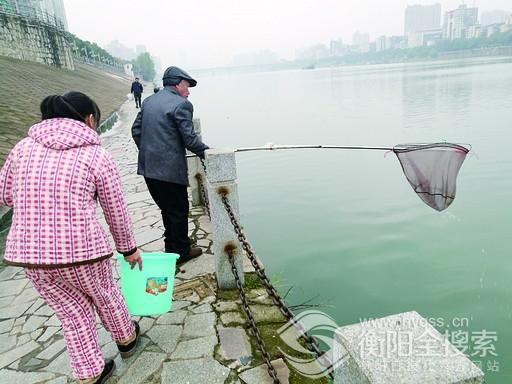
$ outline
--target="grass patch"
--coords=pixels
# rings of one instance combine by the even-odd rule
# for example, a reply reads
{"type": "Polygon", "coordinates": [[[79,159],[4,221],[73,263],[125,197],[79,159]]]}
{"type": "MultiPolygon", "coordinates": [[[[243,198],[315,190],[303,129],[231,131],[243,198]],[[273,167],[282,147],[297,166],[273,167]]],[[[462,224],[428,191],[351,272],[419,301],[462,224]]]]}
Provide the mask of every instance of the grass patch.
{"type": "MultiPolygon", "coordinates": [[[[258,277],[255,273],[245,273],[245,282],[244,286],[246,295],[250,290],[262,288],[263,287],[258,277]]],[[[240,300],[240,295],[238,289],[218,289],[218,298],[225,301],[231,301],[240,300]]]]}
{"type": "Polygon", "coordinates": [[[262,285],[260,280],[256,273],[246,273],[245,276],[245,286],[246,290],[251,290],[256,289],[263,288],[263,285],[262,285]]]}

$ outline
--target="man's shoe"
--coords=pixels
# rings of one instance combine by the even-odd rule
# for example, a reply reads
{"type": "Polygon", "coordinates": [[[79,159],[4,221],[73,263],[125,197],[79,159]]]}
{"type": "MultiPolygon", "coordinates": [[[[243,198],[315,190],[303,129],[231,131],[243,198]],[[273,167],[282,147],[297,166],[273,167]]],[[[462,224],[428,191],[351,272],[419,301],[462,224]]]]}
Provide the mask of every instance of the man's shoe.
{"type": "Polygon", "coordinates": [[[103,370],[99,378],[95,381],[94,380],[94,384],[102,384],[106,382],[109,377],[113,374],[115,368],[115,364],[113,360],[111,359],[107,359],[109,360],[105,360],[105,365],[103,370]]]}
{"type": "Polygon", "coordinates": [[[136,337],[133,341],[126,345],[117,345],[119,351],[122,358],[127,358],[131,356],[135,353],[140,337],[140,327],[137,321],[133,321],[135,328],[136,337]]]}
{"type": "Polygon", "coordinates": [[[199,247],[191,247],[188,255],[184,256],[180,255],[180,256],[177,261],[178,264],[182,264],[187,262],[194,258],[198,257],[198,256],[202,255],[203,252],[201,248],[199,247]]]}

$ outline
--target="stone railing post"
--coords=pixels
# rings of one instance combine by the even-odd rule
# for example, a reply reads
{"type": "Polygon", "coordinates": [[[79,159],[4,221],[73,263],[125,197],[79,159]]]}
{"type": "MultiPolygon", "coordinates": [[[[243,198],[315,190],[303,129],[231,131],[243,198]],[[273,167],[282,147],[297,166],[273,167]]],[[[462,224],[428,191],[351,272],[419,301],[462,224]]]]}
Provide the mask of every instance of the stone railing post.
{"type": "Polygon", "coordinates": [[[243,285],[244,279],[242,257],[242,251],[233,227],[219,193],[219,189],[225,190],[236,219],[239,220],[238,194],[236,180],[236,167],[235,154],[232,149],[210,149],[205,152],[206,159],[207,179],[206,183],[207,187],[213,233],[213,244],[212,249],[215,256],[215,268],[217,281],[219,289],[229,289],[236,288],[235,280],[227,254],[225,250],[226,246],[230,246],[234,249],[235,261],[235,265],[243,285]]]}
{"type": "MultiPolygon", "coordinates": [[[[188,170],[189,184],[191,188],[192,202],[192,206],[198,206],[203,204],[202,200],[198,180],[197,182],[196,176],[199,172],[203,177],[204,181],[204,171],[200,159],[197,157],[187,158],[188,170]]],[[[194,131],[199,137],[201,140],[201,126],[200,119],[193,119],[194,127],[194,131]]],[[[191,152],[187,151],[187,154],[191,154],[191,152]]]]}

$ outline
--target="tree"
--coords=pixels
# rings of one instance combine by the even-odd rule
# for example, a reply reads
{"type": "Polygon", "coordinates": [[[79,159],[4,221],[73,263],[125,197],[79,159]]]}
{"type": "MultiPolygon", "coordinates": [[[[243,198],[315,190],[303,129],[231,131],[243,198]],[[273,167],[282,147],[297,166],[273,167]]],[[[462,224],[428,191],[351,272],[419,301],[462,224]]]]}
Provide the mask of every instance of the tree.
{"type": "Polygon", "coordinates": [[[151,55],[147,52],[140,54],[133,62],[133,69],[134,73],[141,75],[145,81],[153,81],[156,74],[154,63],[150,56],[151,55]]]}

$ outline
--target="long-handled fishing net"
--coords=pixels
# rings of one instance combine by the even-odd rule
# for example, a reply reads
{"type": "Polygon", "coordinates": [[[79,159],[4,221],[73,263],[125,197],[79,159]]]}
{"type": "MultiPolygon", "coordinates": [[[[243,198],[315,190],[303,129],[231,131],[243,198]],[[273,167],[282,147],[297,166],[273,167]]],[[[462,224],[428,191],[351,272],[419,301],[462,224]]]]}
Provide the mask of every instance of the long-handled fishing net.
{"type": "MultiPolygon", "coordinates": [[[[376,150],[391,151],[395,153],[402,167],[404,174],[414,191],[425,204],[438,211],[442,211],[452,204],[455,198],[456,190],[456,180],[460,169],[471,147],[458,144],[442,142],[444,143],[414,144],[401,144],[393,147],[347,146],[305,145],[281,145],[267,144],[266,146],[238,148],[234,152],[243,152],[286,149],[334,149],[357,150],[376,150]]],[[[191,154],[186,157],[195,157],[196,155],[191,154]]]]}
{"type": "Polygon", "coordinates": [[[262,147],[239,148],[234,151],[239,152],[266,150],[318,148],[327,149],[343,149],[382,150],[394,152],[400,163],[406,178],[417,195],[429,206],[438,211],[444,210],[454,201],[456,192],[456,180],[460,169],[470,149],[458,144],[446,143],[434,143],[432,144],[402,144],[392,147],[340,146],[308,145],[290,145],[282,146],[270,144],[262,147]]]}

